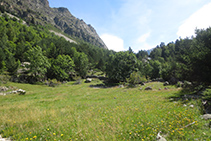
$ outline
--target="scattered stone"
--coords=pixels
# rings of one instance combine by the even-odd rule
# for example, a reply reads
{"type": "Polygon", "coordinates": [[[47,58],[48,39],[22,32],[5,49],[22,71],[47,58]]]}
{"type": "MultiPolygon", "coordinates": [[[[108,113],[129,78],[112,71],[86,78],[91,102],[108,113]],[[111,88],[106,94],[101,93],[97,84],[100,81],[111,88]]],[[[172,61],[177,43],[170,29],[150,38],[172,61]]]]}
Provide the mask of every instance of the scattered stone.
{"type": "Polygon", "coordinates": [[[188,105],[185,104],[182,106],[186,107],[188,105]]]}
{"type": "Polygon", "coordinates": [[[152,87],[149,86],[144,89],[146,90],[152,90],[152,87]]]}
{"type": "Polygon", "coordinates": [[[159,131],[156,138],[157,141],[166,141],[166,139],[160,135],[161,131],[159,131]]]}
{"type": "Polygon", "coordinates": [[[8,91],[9,89],[7,87],[3,86],[1,88],[0,86],[0,91],[8,91]]]}
{"type": "Polygon", "coordinates": [[[162,90],[160,87],[159,90],[162,90]]]}
{"type": "Polygon", "coordinates": [[[211,119],[211,114],[205,114],[201,116],[201,118],[206,120],[211,119]]]}
{"type": "Polygon", "coordinates": [[[0,141],[13,141],[8,138],[2,138],[1,134],[0,137],[0,141]]]}
{"type": "Polygon", "coordinates": [[[119,85],[119,88],[124,88],[124,85],[119,85]]]}
{"type": "Polygon", "coordinates": [[[138,89],[141,90],[143,90],[143,88],[138,89]]]}
{"type": "Polygon", "coordinates": [[[165,86],[169,85],[169,82],[167,81],[163,84],[165,86]]]}
{"type": "Polygon", "coordinates": [[[163,89],[168,90],[168,88],[166,87],[163,89]]]}
{"type": "Polygon", "coordinates": [[[189,107],[194,108],[194,105],[190,105],[189,107]]]}
{"type": "Polygon", "coordinates": [[[211,119],[211,114],[203,114],[205,115],[201,115],[201,118],[206,120],[211,119]]]}
{"type": "Polygon", "coordinates": [[[113,98],[116,99],[116,97],[113,98]]]}
{"type": "Polygon", "coordinates": [[[25,95],[26,91],[21,89],[19,89],[16,91],[20,94],[18,95],[25,95]]]}
{"type": "Polygon", "coordinates": [[[5,95],[3,96],[10,94],[15,94],[19,93],[19,95],[25,95],[26,91],[21,89],[19,89],[15,91],[11,91],[6,93],[0,93],[0,95],[5,95]]]}
{"type": "Polygon", "coordinates": [[[85,83],[89,83],[93,80],[91,78],[87,78],[85,82],[85,83]]]}

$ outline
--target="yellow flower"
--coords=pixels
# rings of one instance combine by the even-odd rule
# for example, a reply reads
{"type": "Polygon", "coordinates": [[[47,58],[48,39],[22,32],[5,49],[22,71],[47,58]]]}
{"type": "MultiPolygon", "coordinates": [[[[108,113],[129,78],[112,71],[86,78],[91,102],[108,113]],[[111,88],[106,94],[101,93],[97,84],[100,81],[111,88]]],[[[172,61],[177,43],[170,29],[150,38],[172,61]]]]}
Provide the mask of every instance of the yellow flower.
{"type": "Polygon", "coordinates": [[[61,138],[63,135],[65,134],[61,134],[61,138]]]}
{"type": "Polygon", "coordinates": [[[32,137],[35,139],[38,137],[36,136],[32,137]]]}
{"type": "Polygon", "coordinates": [[[53,133],[53,135],[56,135],[56,133],[53,133]]]}
{"type": "Polygon", "coordinates": [[[32,138],[29,139],[32,140],[32,138]]]}
{"type": "Polygon", "coordinates": [[[28,138],[25,139],[28,140],[28,138]]]}
{"type": "Polygon", "coordinates": [[[46,130],[49,131],[49,128],[46,130]]]}

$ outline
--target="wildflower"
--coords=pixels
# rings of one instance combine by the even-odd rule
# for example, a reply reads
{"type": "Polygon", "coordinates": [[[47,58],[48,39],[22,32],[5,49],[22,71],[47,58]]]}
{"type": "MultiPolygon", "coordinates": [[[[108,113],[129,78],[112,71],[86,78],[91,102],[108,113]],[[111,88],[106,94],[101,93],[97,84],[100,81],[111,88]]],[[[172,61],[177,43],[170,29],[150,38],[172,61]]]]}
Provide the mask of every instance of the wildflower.
{"type": "Polygon", "coordinates": [[[36,136],[32,137],[35,139],[38,137],[36,136]]]}
{"type": "Polygon", "coordinates": [[[56,133],[53,133],[53,135],[56,135],[56,133]]]}
{"type": "Polygon", "coordinates": [[[28,138],[24,139],[27,140],[28,140],[28,138]]]}
{"type": "Polygon", "coordinates": [[[65,134],[61,134],[61,138],[63,135],[65,134]]]}
{"type": "Polygon", "coordinates": [[[46,130],[49,131],[49,128],[46,130]]]}

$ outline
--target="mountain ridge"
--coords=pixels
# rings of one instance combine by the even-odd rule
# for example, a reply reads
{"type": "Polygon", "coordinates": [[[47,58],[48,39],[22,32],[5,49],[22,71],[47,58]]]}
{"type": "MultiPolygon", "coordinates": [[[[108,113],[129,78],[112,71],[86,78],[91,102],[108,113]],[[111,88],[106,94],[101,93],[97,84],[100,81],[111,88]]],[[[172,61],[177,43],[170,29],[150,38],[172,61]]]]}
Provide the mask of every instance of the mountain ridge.
{"type": "Polygon", "coordinates": [[[52,25],[58,29],[74,38],[78,38],[93,45],[107,49],[108,49],[104,42],[103,41],[99,36],[96,31],[90,24],[86,24],[82,19],[79,19],[72,15],[70,11],[66,8],[64,7],[54,8],[50,8],[48,0],[29,0],[31,1],[25,0],[2,0],[0,3],[1,7],[2,7],[8,12],[19,17],[20,17],[30,23],[38,25],[41,25],[45,26],[49,24],[52,25]]]}

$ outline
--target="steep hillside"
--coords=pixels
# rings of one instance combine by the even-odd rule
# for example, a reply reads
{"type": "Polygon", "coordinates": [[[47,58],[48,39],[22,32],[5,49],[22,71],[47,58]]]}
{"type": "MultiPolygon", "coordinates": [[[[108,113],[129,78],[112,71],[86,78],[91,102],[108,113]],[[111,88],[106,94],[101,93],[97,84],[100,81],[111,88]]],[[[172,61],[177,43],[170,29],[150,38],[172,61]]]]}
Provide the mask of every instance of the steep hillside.
{"type": "Polygon", "coordinates": [[[10,13],[11,13],[20,17],[28,22],[33,24],[48,25],[50,24],[59,29],[65,33],[73,37],[74,38],[75,37],[83,40],[92,44],[103,48],[107,48],[106,46],[95,30],[91,25],[87,25],[84,21],[77,18],[72,15],[67,8],[59,7],[61,8],[53,8],[49,7],[49,3],[48,0],[29,0],[31,1],[25,0],[1,0],[1,10],[3,9],[10,13]]]}

